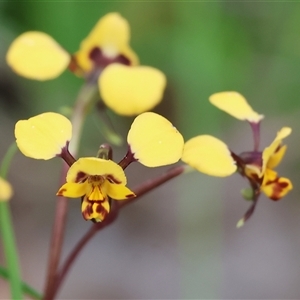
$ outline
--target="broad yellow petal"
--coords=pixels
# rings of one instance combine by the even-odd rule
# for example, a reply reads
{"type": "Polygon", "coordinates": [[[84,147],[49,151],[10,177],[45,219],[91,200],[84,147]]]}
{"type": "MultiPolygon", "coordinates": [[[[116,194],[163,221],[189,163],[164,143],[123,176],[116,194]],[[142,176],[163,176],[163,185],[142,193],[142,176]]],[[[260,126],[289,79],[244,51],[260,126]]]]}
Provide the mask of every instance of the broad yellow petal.
{"type": "Polygon", "coordinates": [[[56,195],[58,196],[62,196],[72,198],[79,198],[87,194],[91,191],[91,187],[87,182],[79,183],[67,182],[69,183],[65,183],[59,190],[56,195]]]}
{"type": "Polygon", "coordinates": [[[208,100],[215,106],[221,110],[222,110],[236,118],[240,120],[248,120],[246,121],[257,123],[265,117],[259,114],[253,110],[242,95],[236,92],[221,92],[211,95],[208,100]]]}
{"type": "Polygon", "coordinates": [[[281,141],[285,138],[291,134],[292,130],[290,127],[284,127],[278,132],[277,133],[275,140],[279,140],[281,141]]]}
{"type": "Polygon", "coordinates": [[[273,169],[278,165],[279,165],[286,152],[287,148],[287,146],[285,145],[283,146],[279,145],[277,149],[279,150],[276,150],[275,148],[275,152],[270,156],[268,161],[267,162],[267,168],[273,169]]]}
{"type": "Polygon", "coordinates": [[[177,162],[180,158],[182,154],[184,142],[182,135],[178,131],[167,119],[157,114],[150,112],[142,114],[135,118],[128,133],[127,140],[135,159],[136,159],[142,164],[148,167],[154,167],[172,164],[177,162]]]}
{"type": "Polygon", "coordinates": [[[47,160],[61,154],[62,148],[64,148],[70,140],[72,135],[72,126],[70,121],[62,115],[55,113],[49,112],[38,115],[27,120],[18,121],[15,126],[15,134],[17,146],[24,155],[36,159],[42,159],[47,160]]]}
{"type": "Polygon", "coordinates": [[[162,72],[155,68],[144,66],[131,67],[115,63],[105,68],[99,79],[99,87],[101,96],[105,104],[114,111],[119,114],[128,116],[137,115],[143,112],[150,110],[158,104],[162,100],[163,94],[166,84],[166,77],[162,72]]]}
{"type": "Polygon", "coordinates": [[[82,42],[78,51],[75,55],[77,62],[83,70],[88,71],[92,70],[93,66],[93,62],[90,57],[91,52],[96,48],[100,49],[102,54],[109,59],[113,59],[120,55],[124,56],[129,60],[131,65],[138,65],[138,58],[129,46],[130,30],[128,22],[117,13],[109,13],[100,19],[88,36],[82,42]]]}
{"type": "Polygon", "coordinates": [[[2,201],[6,201],[10,200],[13,194],[13,190],[11,184],[6,180],[1,177],[0,178],[0,202],[2,201]]]}
{"type": "Polygon", "coordinates": [[[237,167],[226,144],[220,140],[212,136],[208,135],[201,135],[191,139],[185,143],[183,155],[182,160],[199,171],[208,175],[222,177],[228,176],[234,173],[237,169],[237,167]]]}
{"type": "Polygon", "coordinates": [[[68,171],[67,176],[67,182],[79,182],[88,175],[91,176],[95,175],[104,176],[110,181],[126,185],[126,178],[125,174],[123,170],[119,165],[112,161],[98,158],[94,157],[85,157],[79,159],[72,165],[68,171]]]}
{"type": "Polygon", "coordinates": [[[135,197],[135,194],[128,188],[125,185],[121,184],[110,183],[110,182],[106,180],[103,184],[104,187],[103,188],[106,192],[109,197],[116,200],[123,200],[135,197]]]}
{"type": "Polygon", "coordinates": [[[9,49],[6,58],[8,65],[18,74],[30,79],[41,80],[41,81],[56,78],[66,69],[70,62],[71,56],[50,36],[41,32],[32,31],[24,33],[14,40],[9,49]]]}

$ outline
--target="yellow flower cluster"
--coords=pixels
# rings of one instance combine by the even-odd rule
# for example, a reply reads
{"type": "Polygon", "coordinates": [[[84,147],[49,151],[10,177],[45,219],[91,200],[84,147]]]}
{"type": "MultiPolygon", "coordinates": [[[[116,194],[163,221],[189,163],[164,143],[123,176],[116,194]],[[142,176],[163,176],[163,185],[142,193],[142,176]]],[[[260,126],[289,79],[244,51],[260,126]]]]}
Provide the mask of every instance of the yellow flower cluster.
{"type": "Polygon", "coordinates": [[[73,55],[70,54],[51,37],[46,33],[35,31],[26,32],[21,35],[11,44],[6,57],[8,65],[18,74],[30,79],[41,80],[48,80],[58,77],[64,70],[68,68],[77,75],[84,77],[89,82],[96,80],[99,87],[101,98],[108,107],[120,115],[132,116],[150,110],[154,107],[161,101],[166,84],[166,77],[160,70],[147,66],[140,66],[138,58],[129,45],[130,35],[130,29],[127,21],[117,13],[110,13],[99,20],[86,39],[81,42],[79,50],[73,55]]]}
{"type": "MultiPolygon", "coordinates": [[[[248,122],[253,130],[254,142],[254,149],[237,155],[222,141],[210,135],[200,135],[189,140],[185,144],[182,136],[168,120],[157,114],[148,111],[152,109],[161,101],[166,84],[166,76],[160,71],[150,66],[140,66],[138,57],[130,47],[130,29],[127,21],[117,13],[110,13],[100,19],[88,36],[81,43],[78,51],[72,56],[51,37],[45,33],[33,31],[24,33],[13,42],[7,53],[7,62],[16,73],[28,78],[38,80],[48,80],[57,77],[67,68],[77,75],[84,77],[89,84],[98,84],[100,95],[107,107],[119,114],[128,116],[137,115],[128,133],[127,140],[129,148],[128,154],[132,161],[137,161],[148,167],[155,167],[176,163],[179,159],[201,172],[213,176],[225,177],[237,172],[248,180],[254,195],[252,200],[256,204],[260,192],[264,192],[270,199],[277,201],[287,194],[292,188],[291,180],[279,176],[274,169],[281,161],[287,148],[281,141],[291,133],[291,128],[285,127],[279,131],[271,145],[260,152],[259,147],[259,125],[264,116],[254,111],[243,96],[236,92],[224,92],[213,94],[209,100],[213,105],[234,117],[248,122]]],[[[16,143],[24,155],[37,159],[48,159],[58,156],[64,158],[70,165],[65,184],[59,189],[57,195],[74,198],[82,197],[82,213],[85,219],[103,220],[110,210],[110,199],[123,200],[136,195],[126,187],[127,183],[123,165],[108,159],[89,157],[67,160],[65,154],[70,155],[68,148],[72,135],[72,124],[67,118],[59,114],[49,112],[18,122],[15,128],[16,143]]],[[[248,214],[240,225],[248,218],[248,214]]]]}

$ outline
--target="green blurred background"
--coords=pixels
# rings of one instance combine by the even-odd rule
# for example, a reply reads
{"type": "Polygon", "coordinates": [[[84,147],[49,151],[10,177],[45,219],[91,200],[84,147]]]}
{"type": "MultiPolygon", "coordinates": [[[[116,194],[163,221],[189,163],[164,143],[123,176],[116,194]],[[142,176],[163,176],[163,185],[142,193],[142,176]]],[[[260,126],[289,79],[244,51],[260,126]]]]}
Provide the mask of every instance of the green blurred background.
{"type": "MultiPolygon", "coordinates": [[[[262,125],[262,146],[268,145],[282,126],[293,126],[293,135],[287,139],[289,150],[279,170],[283,176],[291,178],[295,189],[280,202],[274,203],[262,196],[254,215],[244,228],[238,230],[234,227],[249,205],[242,199],[239,192],[247,183],[236,175],[226,179],[214,178],[195,173],[174,180],[126,209],[115,224],[99,234],[85,249],[74,266],[59,296],[64,299],[289,299],[300,299],[299,277],[300,273],[300,213],[298,180],[300,164],[298,150],[300,107],[299,101],[300,89],[300,3],[284,2],[280,3],[260,2],[117,2],[113,1],[71,2],[2,2],[0,4],[0,118],[1,158],[14,139],[13,130],[16,121],[46,111],[58,111],[63,106],[71,106],[83,81],[66,72],[58,79],[45,82],[31,81],[17,76],[6,66],[5,55],[12,40],[24,31],[35,30],[47,32],[71,53],[76,51],[80,42],[88,33],[100,17],[109,12],[120,12],[130,23],[132,36],[131,45],[138,54],[143,65],[150,65],[164,71],[169,81],[164,100],[155,110],[169,118],[187,139],[199,134],[212,134],[227,142],[230,148],[238,152],[252,148],[250,127],[211,106],[207,98],[213,93],[226,90],[237,90],[246,97],[254,109],[266,116],[262,125]]],[[[48,162],[31,160],[18,154],[9,175],[15,190],[15,196],[11,203],[17,235],[23,278],[38,289],[43,290],[50,234],[55,206],[55,193],[59,184],[60,161],[56,160],[48,162]]],[[[82,220],[79,209],[79,201],[70,201],[70,211],[64,251],[65,256],[90,224],[82,220]]],[[[86,123],[80,155],[94,155],[104,139],[95,127],[96,117],[92,116],[86,123]]],[[[137,164],[128,169],[129,186],[160,173],[164,168],[149,170],[137,164]]],[[[118,130],[125,135],[132,120],[110,114],[118,130]]],[[[0,280],[0,298],[9,297],[7,284],[0,280]]],[[[116,159],[121,158],[124,148],[116,150],[116,159]]]]}

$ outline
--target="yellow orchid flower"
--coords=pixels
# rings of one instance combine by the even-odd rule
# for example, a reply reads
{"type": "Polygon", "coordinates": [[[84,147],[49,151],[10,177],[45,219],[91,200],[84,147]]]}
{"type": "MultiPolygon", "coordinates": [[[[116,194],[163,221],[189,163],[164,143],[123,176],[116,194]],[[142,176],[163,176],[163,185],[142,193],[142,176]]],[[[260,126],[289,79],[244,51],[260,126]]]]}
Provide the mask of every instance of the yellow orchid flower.
{"type": "Polygon", "coordinates": [[[163,94],[166,84],[166,77],[162,72],[152,67],[138,66],[139,62],[138,57],[129,46],[130,34],[130,30],[128,22],[119,13],[109,13],[100,19],[87,37],[81,43],[78,51],[73,55],[70,54],[62,47],[50,36],[45,33],[36,31],[25,32],[13,41],[7,52],[6,59],[9,66],[18,74],[27,78],[44,81],[58,77],[67,67],[73,72],[78,75],[86,78],[86,80],[94,84],[98,83],[100,94],[103,101],[109,108],[119,114],[128,116],[137,115],[143,112],[150,110],[162,100],[163,94]]]}
{"type": "Polygon", "coordinates": [[[86,220],[92,219],[96,221],[102,221],[110,210],[110,199],[120,200],[124,200],[135,196],[133,192],[126,187],[126,177],[123,170],[132,162],[138,161],[146,166],[153,167],[166,165],[176,163],[180,158],[182,154],[184,142],[183,137],[171,123],[163,117],[157,114],[149,112],[139,115],[134,121],[128,133],[127,137],[129,150],[122,161],[118,164],[110,160],[110,147],[102,147],[103,152],[99,153],[99,157],[89,157],[81,158],[76,161],[68,151],[68,147],[72,134],[72,126],[69,120],[60,114],[50,112],[38,115],[26,120],[17,121],[15,128],[15,134],[17,145],[22,153],[27,156],[36,159],[50,159],[57,156],[62,158],[67,162],[70,167],[67,174],[66,183],[59,190],[57,195],[73,198],[78,198],[82,197],[82,214],[86,220]],[[108,155],[102,156],[101,154],[105,153],[108,155]]]}
{"type": "Polygon", "coordinates": [[[291,128],[287,127],[282,128],[277,134],[270,146],[259,152],[260,122],[263,118],[263,115],[259,114],[252,109],[243,96],[236,92],[222,92],[212,95],[209,99],[212,104],[238,119],[249,121],[253,132],[254,144],[253,150],[244,152],[238,155],[233,152],[226,144],[214,137],[207,135],[195,137],[186,142],[182,156],[182,160],[199,171],[208,175],[222,177],[229,176],[237,171],[250,182],[251,190],[251,199],[253,203],[242,219],[238,222],[237,227],[241,227],[252,214],[255,208],[260,193],[263,192],[270,199],[276,201],[285,196],[292,188],[292,184],[290,180],[286,178],[278,176],[274,169],[281,161],[286,151],[287,147],[281,141],[291,133],[291,128]]]}
{"type": "Polygon", "coordinates": [[[13,194],[13,190],[11,185],[8,181],[1,177],[0,178],[0,201],[6,201],[10,200],[13,194]]]}
{"type": "Polygon", "coordinates": [[[8,64],[16,73],[29,79],[44,80],[52,79],[58,76],[68,67],[77,74],[86,77],[98,67],[102,69],[112,62],[119,62],[128,65],[138,65],[138,59],[134,52],[130,49],[129,44],[130,35],[128,22],[117,13],[109,13],[99,20],[86,39],[82,41],[79,50],[73,55],[70,54],[62,47],[50,36],[45,33],[37,31],[30,31],[22,34],[14,40],[8,50],[6,58],[8,64]]]}
{"type": "Polygon", "coordinates": [[[67,182],[61,187],[57,193],[58,196],[77,198],[83,197],[82,204],[82,211],[83,217],[87,220],[93,219],[98,222],[104,220],[110,209],[109,197],[115,200],[123,200],[135,197],[135,195],[131,190],[126,187],[126,177],[124,171],[119,165],[112,161],[93,157],[85,157],[78,160],[71,166],[67,174],[66,180],[67,182]]]}
{"type": "Polygon", "coordinates": [[[249,169],[248,176],[253,176],[253,180],[257,180],[260,185],[260,190],[264,192],[267,197],[275,201],[279,200],[289,192],[293,187],[291,182],[288,178],[278,177],[277,173],[273,170],[281,161],[286,151],[287,147],[286,145],[282,145],[283,138],[287,137],[291,132],[291,128],[285,127],[278,132],[276,137],[269,147],[265,148],[261,156],[261,166],[257,165],[246,164],[245,168],[246,174],[249,169]]]}

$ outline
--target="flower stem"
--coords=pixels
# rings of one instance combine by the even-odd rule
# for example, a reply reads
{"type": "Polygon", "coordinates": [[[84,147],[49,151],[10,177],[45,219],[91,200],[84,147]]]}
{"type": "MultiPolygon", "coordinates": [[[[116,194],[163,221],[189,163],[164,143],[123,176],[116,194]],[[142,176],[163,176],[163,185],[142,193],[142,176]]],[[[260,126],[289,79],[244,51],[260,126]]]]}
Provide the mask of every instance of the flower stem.
{"type": "Polygon", "coordinates": [[[134,155],[131,151],[130,147],[128,147],[128,150],[126,154],[122,160],[118,163],[122,168],[123,170],[127,168],[131,163],[136,161],[135,157],[134,159],[134,155]]]}
{"type": "Polygon", "coordinates": [[[249,122],[253,133],[254,147],[254,151],[258,151],[259,150],[260,138],[260,122],[257,123],[253,122],[249,122]]]}
{"type": "Polygon", "coordinates": [[[143,195],[166,182],[180,175],[188,172],[191,170],[189,166],[185,165],[181,165],[170,169],[167,172],[156,178],[148,180],[134,189],[133,190],[137,196],[137,197],[122,201],[117,201],[104,221],[100,223],[96,223],[92,225],[85,235],[81,238],[77,244],[73,249],[67,258],[62,267],[57,278],[56,286],[54,291],[53,296],[54,297],[58,291],[67,274],[75,260],[84,247],[92,238],[95,234],[109,225],[114,222],[117,218],[120,209],[124,207],[124,206],[133,202],[139,197],[143,195]]]}
{"type": "MultiPolygon", "coordinates": [[[[54,298],[57,275],[65,229],[68,205],[68,199],[62,197],[58,197],[56,205],[56,210],[50,246],[50,250],[48,263],[48,267],[44,297],[45,300],[50,300],[54,298]]],[[[79,147],[79,143],[85,118],[97,93],[97,86],[87,83],[82,87],[76,100],[71,120],[73,131],[72,141],[69,146],[70,154],[76,157],[77,152],[79,147]]],[[[64,169],[62,181],[65,182],[66,166],[64,163],[63,171],[64,169]]]]}
{"type": "MultiPolygon", "coordinates": [[[[8,272],[8,276],[10,283],[11,295],[11,299],[23,299],[22,284],[19,266],[18,257],[11,215],[9,206],[9,202],[5,201],[0,201],[0,227],[3,243],[4,250],[7,266],[8,272]]],[[[2,178],[6,178],[8,171],[10,163],[15,153],[17,148],[15,143],[11,145],[6,154],[1,165],[0,171],[0,175],[2,178]]]]}

